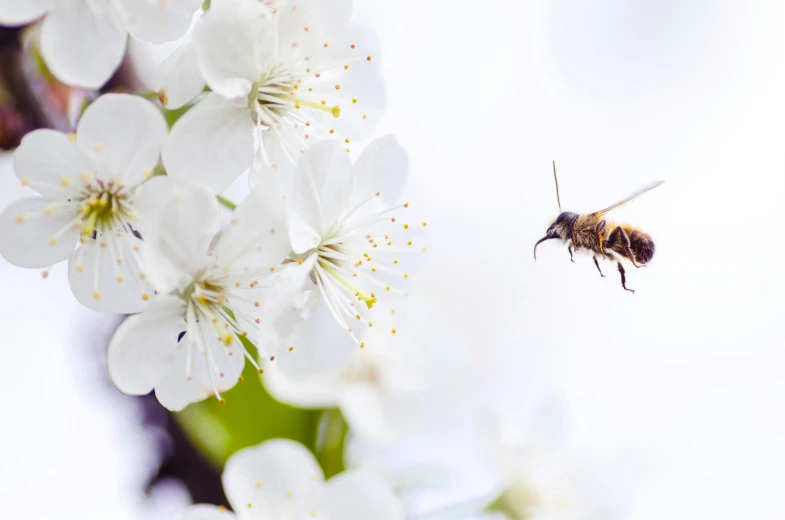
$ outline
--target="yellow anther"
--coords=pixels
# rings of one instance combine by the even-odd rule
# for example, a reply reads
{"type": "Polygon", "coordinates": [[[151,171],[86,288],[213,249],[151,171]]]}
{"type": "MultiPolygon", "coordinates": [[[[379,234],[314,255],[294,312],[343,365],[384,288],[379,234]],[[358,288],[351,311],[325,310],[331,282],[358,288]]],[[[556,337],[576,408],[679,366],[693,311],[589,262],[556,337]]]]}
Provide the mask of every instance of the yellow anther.
{"type": "Polygon", "coordinates": [[[124,280],[123,276],[121,275],[117,275],[116,278],[116,283],[122,283],[124,280]]]}
{"type": "Polygon", "coordinates": [[[357,103],[357,98],[352,98],[352,102],[353,104],[357,103]]]}
{"type": "Polygon", "coordinates": [[[93,291],[92,293],[92,297],[96,300],[100,300],[101,298],[101,293],[98,291],[93,291]]]}
{"type": "Polygon", "coordinates": [[[341,89],[341,85],[340,84],[336,84],[335,87],[336,90],[340,90],[341,89]]]}
{"type": "Polygon", "coordinates": [[[69,133],[65,135],[70,142],[75,142],[77,137],[75,133],[69,133]]]}
{"type": "Polygon", "coordinates": [[[409,227],[409,225],[407,224],[405,224],[403,225],[404,229],[408,229],[409,227]]]}
{"type": "Polygon", "coordinates": [[[70,184],[70,179],[67,177],[62,177],[60,182],[62,186],[69,186],[70,184]]]}
{"type": "Polygon", "coordinates": [[[25,221],[25,217],[23,215],[19,215],[15,217],[15,222],[19,224],[23,223],[25,221]]]}
{"type": "Polygon", "coordinates": [[[148,301],[149,299],[150,298],[148,293],[143,293],[142,296],[142,298],[144,301],[148,301]]]}
{"type": "Polygon", "coordinates": [[[57,238],[55,237],[51,237],[49,240],[49,245],[51,246],[55,246],[57,243],[57,238]]]}
{"type": "Polygon", "coordinates": [[[340,117],[341,113],[341,110],[339,106],[337,106],[332,109],[332,113],[333,117],[337,118],[340,117]]]}
{"type": "Polygon", "coordinates": [[[344,70],[348,70],[349,69],[349,65],[347,64],[345,65],[344,66],[344,70]]]}
{"type": "Polygon", "coordinates": [[[92,146],[92,149],[96,152],[101,152],[104,148],[104,147],[103,143],[99,142],[95,142],[92,146]]]}
{"type": "Polygon", "coordinates": [[[396,329],[392,329],[391,332],[393,335],[397,334],[397,333],[396,329]]]}

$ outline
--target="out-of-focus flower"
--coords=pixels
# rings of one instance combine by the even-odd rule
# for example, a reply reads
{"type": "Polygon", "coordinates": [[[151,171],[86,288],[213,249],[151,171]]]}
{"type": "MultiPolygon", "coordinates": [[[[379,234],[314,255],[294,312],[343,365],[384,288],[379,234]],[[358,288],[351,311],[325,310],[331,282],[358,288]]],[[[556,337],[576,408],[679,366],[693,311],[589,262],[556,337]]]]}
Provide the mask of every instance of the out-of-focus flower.
{"type": "Polygon", "coordinates": [[[560,409],[550,402],[535,412],[529,431],[524,436],[514,431],[493,414],[486,414],[481,423],[480,446],[485,452],[502,485],[500,493],[487,509],[489,518],[498,518],[500,514],[512,520],[570,520],[575,519],[610,520],[623,517],[602,492],[596,480],[592,478],[587,460],[574,448],[568,445],[563,438],[560,409]]]}
{"type": "Polygon", "coordinates": [[[29,23],[43,16],[41,39],[41,47],[44,60],[57,78],[68,84],[97,89],[106,82],[119,65],[125,52],[128,34],[138,39],[158,44],[176,40],[184,34],[190,25],[194,14],[201,5],[203,0],[110,0],[0,0],[0,24],[14,26],[29,23]]]}
{"type": "Polygon", "coordinates": [[[202,92],[205,86],[205,82],[198,67],[195,49],[192,42],[187,42],[170,54],[157,68],[152,79],[152,86],[157,93],[160,102],[166,109],[178,109],[193,99],[202,92]]]}
{"type": "Polygon", "coordinates": [[[158,197],[166,191],[161,181],[154,190],[141,185],[150,175],[157,162],[167,129],[164,118],[152,104],[138,97],[119,94],[110,94],[101,97],[88,107],[78,124],[76,134],[68,134],[46,129],[37,130],[27,135],[14,155],[15,172],[23,184],[38,192],[41,196],[21,198],[9,205],[0,216],[0,252],[10,263],[27,268],[46,268],[69,258],[69,279],[73,293],[82,304],[99,311],[138,312],[151,295],[139,258],[139,232],[145,233],[157,210],[158,197]]]}
{"type": "Polygon", "coordinates": [[[227,460],[222,479],[224,490],[235,513],[228,512],[225,508],[207,505],[192,506],[182,515],[181,520],[254,520],[327,518],[338,520],[404,520],[404,514],[400,504],[385,482],[373,473],[361,471],[347,471],[325,481],[321,469],[312,454],[300,444],[289,440],[275,439],[237,452],[227,460]]]}
{"type": "Polygon", "coordinates": [[[291,381],[273,367],[264,374],[265,387],[279,400],[299,407],[310,408],[339,407],[353,433],[377,442],[390,440],[417,426],[419,406],[429,394],[444,386],[466,366],[468,353],[465,343],[451,333],[447,324],[441,323],[431,307],[417,296],[413,296],[404,309],[379,318],[367,332],[364,339],[365,348],[356,351],[346,366],[336,372],[295,381],[291,381]],[[397,335],[390,334],[391,327],[397,327],[397,335]]]}
{"type": "MultiPolygon", "coordinates": [[[[408,172],[408,156],[391,135],[371,142],[354,166],[341,146],[334,141],[319,143],[308,150],[299,163],[287,205],[287,225],[294,264],[290,271],[294,283],[302,284],[294,300],[288,290],[270,296],[267,301],[281,315],[289,315],[296,323],[291,334],[290,320],[280,319],[287,326],[274,340],[289,346],[293,353],[282,357],[278,366],[289,376],[297,378],[337,370],[363,345],[362,338],[366,330],[375,326],[374,317],[393,313],[395,301],[406,294],[404,288],[424,254],[424,249],[416,237],[426,222],[408,220],[400,215],[409,205],[397,203],[408,172]]],[[[395,335],[397,329],[389,327],[382,332],[395,335]]]]}
{"type": "Polygon", "coordinates": [[[262,172],[269,168],[290,169],[309,144],[323,138],[344,137],[346,150],[350,140],[366,138],[370,134],[384,105],[384,87],[376,67],[374,38],[368,29],[348,23],[352,8],[351,0],[291,0],[280,2],[272,10],[268,4],[243,0],[215,1],[194,30],[193,44],[202,76],[213,92],[176,122],[163,151],[164,164],[171,175],[194,178],[195,165],[208,165],[203,178],[193,179],[209,185],[216,191],[222,191],[254,163],[254,128],[258,134],[259,146],[256,162],[262,172]]]}
{"type": "Polygon", "coordinates": [[[211,395],[221,398],[220,393],[232,387],[238,382],[246,356],[259,368],[238,337],[242,336],[252,342],[257,341],[264,292],[288,252],[288,245],[283,228],[282,196],[266,190],[255,190],[234,212],[231,225],[219,235],[221,219],[219,206],[212,192],[202,187],[188,186],[161,210],[157,223],[145,239],[142,255],[148,278],[159,295],[144,312],[128,319],[119,327],[110,344],[108,354],[108,372],[114,384],[126,394],[143,395],[154,389],[159,400],[168,409],[177,410],[211,395]]]}

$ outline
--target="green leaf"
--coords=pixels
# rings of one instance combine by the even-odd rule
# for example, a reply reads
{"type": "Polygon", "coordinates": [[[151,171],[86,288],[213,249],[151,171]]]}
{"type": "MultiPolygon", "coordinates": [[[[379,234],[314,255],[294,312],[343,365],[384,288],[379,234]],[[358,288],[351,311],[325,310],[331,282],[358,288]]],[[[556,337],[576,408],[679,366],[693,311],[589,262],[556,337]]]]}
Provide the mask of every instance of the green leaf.
{"type": "MultiPolygon", "coordinates": [[[[237,450],[275,438],[288,438],[299,442],[313,450],[316,445],[319,422],[322,410],[303,410],[278,402],[266,391],[256,370],[249,362],[243,372],[243,381],[224,394],[225,404],[221,404],[215,397],[191,405],[174,416],[191,440],[217,468],[222,468],[227,458],[237,450]]],[[[252,353],[256,351],[245,338],[241,338],[245,346],[252,353]]]]}

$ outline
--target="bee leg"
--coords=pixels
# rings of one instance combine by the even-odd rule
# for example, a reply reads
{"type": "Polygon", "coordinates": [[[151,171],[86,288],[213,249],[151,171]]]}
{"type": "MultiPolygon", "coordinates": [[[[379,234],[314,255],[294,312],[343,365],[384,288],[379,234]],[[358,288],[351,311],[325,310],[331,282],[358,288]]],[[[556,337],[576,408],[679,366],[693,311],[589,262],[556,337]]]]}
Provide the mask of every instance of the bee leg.
{"type": "Polygon", "coordinates": [[[599,272],[602,277],[603,277],[607,276],[603,274],[599,265],[597,256],[595,255],[593,258],[595,265],[597,268],[599,272]]]}
{"type": "Polygon", "coordinates": [[[629,258],[634,266],[637,268],[645,267],[645,265],[640,265],[636,263],[632,250],[631,250],[629,237],[621,226],[616,228],[620,233],[622,244],[624,246],[629,258]]]}
{"type": "Polygon", "coordinates": [[[571,261],[571,262],[575,263],[575,261],[573,255],[572,244],[568,244],[568,251],[570,255],[571,261]]]}
{"type": "Polygon", "coordinates": [[[573,250],[577,252],[578,248],[575,232],[575,224],[578,218],[577,215],[571,222],[571,238],[573,246],[573,250]]]}
{"type": "Polygon", "coordinates": [[[621,263],[617,261],[618,270],[620,274],[621,278],[621,283],[624,290],[628,291],[634,294],[635,291],[626,287],[626,280],[625,271],[621,263]]]}

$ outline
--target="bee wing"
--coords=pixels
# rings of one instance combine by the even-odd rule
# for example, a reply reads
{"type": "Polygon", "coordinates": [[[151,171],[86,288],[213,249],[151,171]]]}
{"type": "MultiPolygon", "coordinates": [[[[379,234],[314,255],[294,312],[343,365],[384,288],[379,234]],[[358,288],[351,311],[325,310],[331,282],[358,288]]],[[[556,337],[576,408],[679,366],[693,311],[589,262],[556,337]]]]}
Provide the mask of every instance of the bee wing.
{"type": "Polygon", "coordinates": [[[666,181],[662,180],[659,180],[644,188],[634,193],[628,197],[602,210],[594,212],[590,215],[597,217],[602,215],[628,202],[661,185],[666,181]]]}

